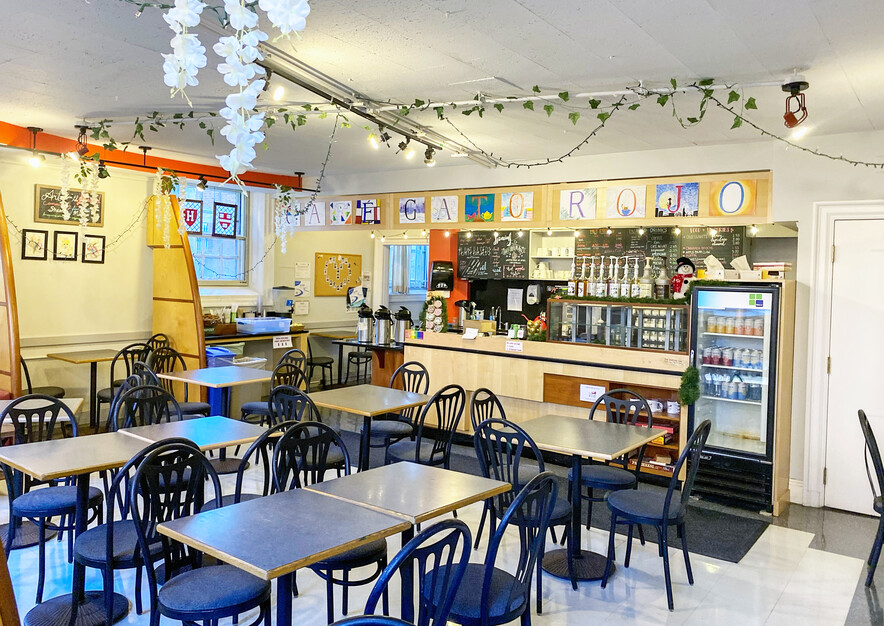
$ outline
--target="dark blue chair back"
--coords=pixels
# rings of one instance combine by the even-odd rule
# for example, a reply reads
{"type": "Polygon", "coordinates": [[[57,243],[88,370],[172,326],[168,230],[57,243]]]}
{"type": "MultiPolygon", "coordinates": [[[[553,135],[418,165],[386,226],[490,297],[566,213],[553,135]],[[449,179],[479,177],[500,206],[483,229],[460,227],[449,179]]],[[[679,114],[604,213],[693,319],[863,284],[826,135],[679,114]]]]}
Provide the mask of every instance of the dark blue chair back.
{"type": "Polygon", "coordinates": [[[537,460],[538,473],[543,472],[545,468],[541,452],[529,435],[518,425],[503,419],[488,419],[478,425],[473,437],[475,448],[483,476],[512,484],[514,489],[495,496],[495,505],[499,511],[504,511],[509,507],[515,496],[524,487],[519,478],[519,470],[526,451],[530,451],[537,460]]]}
{"type": "Polygon", "coordinates": [[[268,405],[272,423],[276,424],[284,421],[321,421],[320,412],[313,402],[305,392],[292,385],[279,385],[273,387],[268,401],[268,405]]]}
{"type": "Polygon", "coordinates": [[[153,350],[162,347],[171,347],[171,342],[170,338],[166,335],[162,333],[156,333],[146,340],[146,344],[153,350]]]}
{"type": "Polygon", "coordinates": [[[511,524],[519,529],[520,547],[519,561],[514,575],[515,579],[510,589],[505,592],[506,601],[503,607],[510,607],[524,605],[524,611],[530,611],[529,600],[532,575],[536,569],[537,560],[542,553],[546,535],[557,496],[558,486],[554,476],[551,472],[543,472],[534,477],[515,497],[503,516],[497,529],[489,544],[486,555],[485,568],[480,607],[484,610],[491,605],[491,595],[492,591],[491,582],[500,545],[506,531],[511,524]]]}
{"type": "Polygon", "coordinates": [[[260,464],[263,475],[261,496],[266,496],[275,491],[271,467],[273,450],[281,435],[299,422],[287,421],[268,428],[261,436],[252,443],[243,455],[236,473],[236,480],[234,494],[234,503],[239,503],[241,499],[245,472],[256,457],[260,456],[260,464]]]}
{"type": "Polygon", "coordinates": [[[695,481],[700,462],[700,457],[711,429],[711,420],[704,420],[696,428],[687,441],[674,467],[672,476],[666,495],[663,512],[663,520],[669,519],[669,512],[673,495],[679,487],[679,476],[683,467],[687,464],[684,481],[683,479],[679,496],[682,512],[686,512],[686,507],[695,481]]]}
{"type": "Polygon", "coordinates": [[[326,472],[331,468],[328,462],[329,452],[334,448],[339,448],[344,458],[344,475],[350,475],[350,460],[348,452],[339,435],[330,427],[317,421],[298,423],[290,427],[279,440],[274,448],[272,466],[274,488],[280,492],[303,487],[323,481],[326,472]]]}
{"type": "Polygon", "coordinates": [[[858,412],[858,416],[865,442],[865,455],[864,453],[865,466],[871,490],[874,498],[880,497],[884,491],[884,465],[875,436],[864,410],[860,409],[858,412]],[[875,476],[873,477],[869,464],[870,459],[875,476]]]}
{"type": "MultiPolygon", "coordinates": [[[[163,387],[169,394],[174,396],[176,387],[183,388],[183,397],[185,402],[188,401],[188,385],[170,380],[158,378],[155,374],[170,374],[177,371],[182,372],[187,370],[186,364],[180,353],[176,350],[168,346],[160,346],[155,349],[150,357],[150,363],[149,367],[155,379],[159,381],[159,386],[163,387]]],[[[133,368],[137,367],[137,363],[133,368]]]]}
{"type": "Polygon", "coordinates": [[[648,426],[652,426],[652,412],[646,399],[636,392],[627,389],[619,388],[609,391],[598,398],[590,408],[589,417],[593,420],[596,409],[603,404],[608,422],[622,424],[635,425],[640,415],[643,418],[647,417],[648,426]]]}
{"type": "Polygon", "coordinates": [[[288,386],[307,391],[307,381],[305,372],[300,366],[291,361],[282,361],[275,366],[271,378],[271,387],[274,388],[278,386],[288,386]]]}
{"type": "Polygon", "coordinates": [[[432,441],[431,463],[438,464],[448,458],[453,437],[464,411],[466,394],[462,387],[452,383],[435,392],[423,408],[420,415],[416,436],[416,460],[420,461],[419,452],[423,439],[425,426],[437,429],[436,437],[432,441]]]}
{"type": "Polygon", "coordinates": [[[0,414],[0,428],[5,423],[11,423],[14,431],[13,443],[17,444],[50,440],[60,432],[63,436],[67,436],[62,425],[68,426],[71,431],[71,436],[77,436],[77,423],[73,414],[63,401],[52,396],[32,394],[23,396],[12,401],[0,414]],[[59,421],[62,417],[67,418],[59,421]]]}
{"type": "MultiPolygon", "coordinates": [[[[390,379],[389,387],[415,393],[426,394],[429,388],[429,373],[424,365],[416,361],[410,361],[402,364],[395,370],[390,379]]],[[[420,407],[410,407],[399,412],[399,420],[412,422],[415,415],[420,407]]]]}
{"type": "Polygon", "coordinates": [[[284,353],[277,363],[277,365],[284,363],[290,363],[296,366],[303,371],[306,369],[307,357],[301,349],[293,348],[284,353]]]}
{"type": "Polygon", "coordinates": [[[498,398],[493,392],[486,388],[479,388],[472,393],[470,401],[470,417],[473,430],[476,431],[480,423],[490,419],[506,419],[505,412],[498,398]]]}
{"type": "MultiPolygon", "coordinates": [[[[157,528],[161,523],[193,515],[201,509],[205,501],[205,484],[211,482],[214,492],[215,507],[220,509],[222,489],[217,474],[201,451],[192,442],[165,443],[155,449],[142,460],[130,482],[129,503],[142,556],[150,553],[150,547],[158,542],[162,545],[163,562],[167,581],[179,573],[201,566],[201,553],[158,532],[157,528]]],[[[155,607],[157,587],[156,576],[153,568],[147,567],[147,571],[151,596],[151,608],[155,607]]]]}
{"type": "MultiPolygon", "coordinates": [[[[149,425],[181,420],[181,412],[180,407],[174,397],[162,387],[154,385],[136,385],[118,394],[114,408],[114,412],[109,416],[109,429],[114,430],[131,427],[149,425]]],[[[128,377],[123,384],[129,384],[128,377]]]]}
{"type": "Polygon", "coordinates": [[[136,361],[140,361],[148,363],[153,351],[152,346],[147,343],[134,343],[124,347],[116,354],[111,362],[110,373],[110,388],[113,389],[115,380],[128,377],[133,373],[133,367],[136,361]],[[118,367],[123,368],[123,371],[117,369],[118,367]]]}
{"type": "Polygon", "coordinates": [[[419,585],[417,619],[416,626],[445,626],[453,602],[469,560],[471,549],[471,532],[463,521],[449,519],[430,526],[409,541],[389,563],[376,582],[366,603],[365,614],[374,613],[384,591],[403,564],[410,563],[419,585]],[[432,604],[421,600],[428,597],[434,598],[432,604]]]}

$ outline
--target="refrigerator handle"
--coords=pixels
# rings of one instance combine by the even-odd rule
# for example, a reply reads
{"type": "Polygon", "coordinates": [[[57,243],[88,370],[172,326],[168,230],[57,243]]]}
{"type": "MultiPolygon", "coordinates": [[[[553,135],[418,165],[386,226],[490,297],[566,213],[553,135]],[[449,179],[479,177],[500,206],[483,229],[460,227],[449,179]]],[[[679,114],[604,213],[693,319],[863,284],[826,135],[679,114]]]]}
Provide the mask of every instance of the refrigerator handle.
{"type": "Polygon", "coordinates": [[[695,360],[695,353],[694,348],[690,350],[689,360],[689,364],[693,366],[695,366],[696,365],[695,360]]]}

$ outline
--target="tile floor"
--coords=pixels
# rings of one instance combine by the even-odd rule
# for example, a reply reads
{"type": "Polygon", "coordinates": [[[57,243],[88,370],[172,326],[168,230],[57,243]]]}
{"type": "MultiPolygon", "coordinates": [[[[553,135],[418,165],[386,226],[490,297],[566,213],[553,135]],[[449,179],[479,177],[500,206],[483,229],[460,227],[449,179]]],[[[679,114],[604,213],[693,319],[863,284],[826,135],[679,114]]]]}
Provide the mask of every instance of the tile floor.
{"type": "MultiPolygon", "coordinates": [[[[788,515],[774,521],[740,563],[734,564],[692,554],[695,585],[688,585],[680,551],[672,549],[672,570],[675,611],[668,611],[663,583],[662,563],[655,544],[634,545],[631,567],[619,567],[604,591],[597,583],[582,583],[576,592],[566,582],[544,575],[544,612],[531,620],[536,626],[601,623],[634,624],[807,624],[881,623],[882,614],[874,588],[868,592],[861,583],[866,570],[864,564],[877,521],[861,516],[793,507],[788,515]]],[[[324,582],[307,570],[297,577],[302,596],[295,600],[296,624],[305,626],[326,624],[324,582]]],[[[36,548],[13,551],[8,559],[22,618],[33,605],[37,573],[36,548]]],[[[45,598],[69,592],[71,566],[66,562],[64,542],[49,541],[45,598]]],[[[594,529],[584,536],[583,547],[603,552],[607,545],[607,532],[594,529]]],[[[134,576],[130,570],[116,575],[116,590],[132,599],[134,576]]],[[[513,568],[517,537],[509,537],[502,548],[504,569],[513,568]]],[[[481,512],[481,504],[463,509],[460,516],[475,532],[481,512]]],[[[370,588],[364,586],[351,592],[351,614],[358,614],[370,588]]],[[[87,570],[87,589],[101,589],[101,581],[95,570],[87,570]]],[[[133,610],[122,623],[148,625],[148,614],[136,615],[133,610]]],[[[0,498],[0,522],[5,522],[8,510],[5,496],[0,498]]],[[[472,561],[483,561],[487,533],[480,549],[472,555],[472,561]]],[[[233,476],[223,477],[225,491],[233,487],[233,476]]],[[[618,554],[622,559],[624,538],[618,536],[618,554]]],[[[399,548],[399,539],[390,539],[391,552],[399,548]]],[[[335,606],[340,610],[339,594],[335,606]]],[[[251,621],[245,616],[240,624],[251,621]]]]}

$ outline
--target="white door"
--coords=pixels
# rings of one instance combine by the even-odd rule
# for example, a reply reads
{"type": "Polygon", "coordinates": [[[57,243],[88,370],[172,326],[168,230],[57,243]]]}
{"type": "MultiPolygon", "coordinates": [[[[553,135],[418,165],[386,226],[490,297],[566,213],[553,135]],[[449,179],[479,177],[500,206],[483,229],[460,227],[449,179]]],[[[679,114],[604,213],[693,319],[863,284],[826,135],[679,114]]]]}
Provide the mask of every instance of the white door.
{"type": "MultiPolygon", "coordinates": [[[[834,231],[834,261],[832,270],[830,348],[831,367],[828,383],[825,506],[873,515],[872,498],[865,468],[863,435],[857,417],[857,409],[864,409],[879,442],[879,446],[884,452],[884,322],[884,220],[836,220],[834,231]]],[[[874,468],[869,464],[874,479],[874,468]]]]}

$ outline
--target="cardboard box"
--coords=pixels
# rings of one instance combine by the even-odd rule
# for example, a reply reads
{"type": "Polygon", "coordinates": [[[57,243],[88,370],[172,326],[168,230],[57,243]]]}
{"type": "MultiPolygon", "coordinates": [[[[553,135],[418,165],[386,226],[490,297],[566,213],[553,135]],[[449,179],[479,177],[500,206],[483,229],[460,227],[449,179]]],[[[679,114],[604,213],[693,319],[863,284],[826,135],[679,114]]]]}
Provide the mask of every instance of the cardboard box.
{"type": "Polygon", "coordinates": [[[491,335],[496,335],[497,325],[495,320],[466,320],[464,323],[464,330],[471,328],[476,328],[479,333],[488,333],[491,335]]]}

